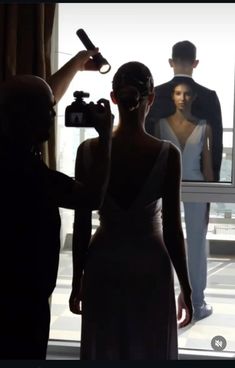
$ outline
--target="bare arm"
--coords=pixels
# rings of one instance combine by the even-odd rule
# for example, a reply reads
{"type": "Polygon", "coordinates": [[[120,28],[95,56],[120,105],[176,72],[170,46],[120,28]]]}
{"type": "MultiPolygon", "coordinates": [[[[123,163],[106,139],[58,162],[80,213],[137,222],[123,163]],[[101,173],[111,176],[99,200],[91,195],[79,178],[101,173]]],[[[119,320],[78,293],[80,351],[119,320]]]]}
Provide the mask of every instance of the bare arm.
{"type": "MultiPolygon", "coordinates": [[[[80,303],[82,296],[82,276],[84,268],[88,246],[90,241],[92,225],[92,214],[91,210],[83,208],[85,209],[77,209],[75,210],[73,230],[72,249],[73,274],[72,281],[72,289],[69,301],[70,311],[76,314],[81,314],[80,303]]],[[[76,158],[75,171],[75,179],[78,180],[86,181],[84,168],[83,161],[79,158],[79,152],[76,158]]]]}
{"type": "MultiPolygon", "coordinates": [[[[58,206],[73,209],[77,208],[97,209],[101,206],[106,190],[109,179],[111,152],[112,132],[113,120],[111,114],[110,106],[108,100],[101,99],[99,102],[103,105],[103,109],[98,111],[96,106],[93,103],[90,107],[90,111],[94,121],[96,122],[95,127],[99,134],[99,136],[96,141],[95,153],[92,158],[91,167],[88,174],[84,177],[77,177],[72,186],[70,185],[66,191],[62,189],[60,193],[57,194],[58,202],[58,206]]],[[[83,162],[83,150],[84,142],[78,147],[76,162],[83,162]]]]}
{"type": "Polygon", "coordinates": [[[188,275],[184,238],[181,221],[180,204],[181,174],[181,162],[180,153],[177,148],[171,145],[169,153],[167,172],[166,171],[165,188],[163,198],[163,231],[164,241],[168,251],[171,260],[176,272],[180,284],[181,292],[179,299],[180,299],[178,314],[178,319],[181,319],[182,308],[186,309],[186,320],[179,326],[181,327],[185,326],[191,321],[192,315],[191,292],[191,288],[188,275]]]}
{"type": "Polygon", "coordinates": [[[206,182],[207,181],[213,181],[214,179],[213,169],[212,146],[213,142],[212,141],[212,133],[211,126],[207,124],[206,126],[205,139],[203,147],[202,158],[202,162],[203,174],[206,182]]]}
{"type": "Polygon", "coordinates": [[[70,83],[78,71],[89,70],[97,70],[97,66],[96,66],[91,58],[94,55],[98,53],[98,47],[97,49],[85,51],[85,50],[81,51],[73,57],[62,67],[59,70],[49,77],[47,81],[51,88],[53,92],[57,104],[63,96],[69,86],[70,83]]]}

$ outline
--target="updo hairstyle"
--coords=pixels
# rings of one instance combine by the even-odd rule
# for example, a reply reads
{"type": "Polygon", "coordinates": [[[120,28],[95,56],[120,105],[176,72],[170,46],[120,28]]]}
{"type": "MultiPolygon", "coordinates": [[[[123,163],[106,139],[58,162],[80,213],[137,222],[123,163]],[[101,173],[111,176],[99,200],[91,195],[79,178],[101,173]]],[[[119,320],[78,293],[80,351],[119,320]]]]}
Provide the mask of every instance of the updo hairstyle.
{"type": "Polygon", "coordinates": [[[118,69],[114,76],[112,84],[114,95],[118,103],[123,106],[126,110],[132,111],[136,110],[139,106],[140,102],[151,93],[153,92],[154,86],[153,78],[151,73],[149,69],[145,65],[141,63],[136,61],[132,61],[124,64],[118,69]]]}

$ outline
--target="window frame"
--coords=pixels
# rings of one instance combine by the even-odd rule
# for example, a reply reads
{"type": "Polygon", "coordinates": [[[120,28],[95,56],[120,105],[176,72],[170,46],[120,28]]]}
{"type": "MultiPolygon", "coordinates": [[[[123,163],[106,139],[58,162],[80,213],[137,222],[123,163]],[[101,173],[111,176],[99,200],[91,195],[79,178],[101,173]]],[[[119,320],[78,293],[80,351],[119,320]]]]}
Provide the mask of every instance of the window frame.
{"type": "Polygon", "coordinates": [[[182,182],[182,193],[181,197],[183,201],[190,202],[192,201],[197,202],[214,202],[235,203],[235,172],[234,168],[235,162],[234,154],[235,140],[234,127],[235,129],[235,68],[234,71],[234,87],[233,110],[233,125],[232,132],[233,136],[232,143],[233,141],[232,152],[232,165],[231,182],[225,183],[226,182],[220,183],[221,182],[210,183],[182,182]]]}
{"type": "MultiPolygon", "coordinates": [[[[231,182],[217,182],[213,183],[199,182],[182,182],[181,189],[181,197],[182,201],[189,202],[214,202],[235,203],[235,171],[234,167],[235,163],[234,155],[235,139],[234,129],[235,125],[235,118],[234,114],[235,106],[235,71],[234,73],[234,82],[233,115],[233,123],[232,132],[233,136],[232,157],[232,165],[231,182]]],[[[52,73],[56,71],[58,67],[58,51],[59,47],[58,43],[59,41],[58,37],[59,29],[59,7],[56,3],[56,8],[54,22],[54,26],[52,38],[52,50],[51,54],[52,62],[52,73]]]]}
{"type": "MultiPolygon", "coordinates": [[[[235,138],[234,130],[235,122],[234,113],[235,99],[234,97],[233,112],[233,126],[232,130],[233,134],[232,161],[232,169],[231,182],[227,183],[218,183],[186,182],[182,182],[182,188],[181,197],[182,201],[191,202],[214,202],[235,203],[235,172],[234,168],[235,162],[234,156],[235,138]]],[[[183,349],[179,348],[179,354],[182,359],[197,359],[234,359],[235,354],[227,355],[223,352],[215,354],[214,352],[206,350],[202,352],[192,349],[183,349]]],[[[51,65],[53,73],[58,69],[58,35],[59,23],[58,4],[56,4],[56,9],[55,13],[54,26],[52,37],[52,48],[51,53],[52,61],[51,65]]],[[[79,341],[68,341],[62,340],[54,341],[50,338],[49,343],[49,353],[52,346],[54,345],[55,353],[61,351],[61,347],[64,348],[66,353],[70,354],[72,349],[74,353],[74,344],[77,354],[77,348],[79,345],[79,341]]]]}

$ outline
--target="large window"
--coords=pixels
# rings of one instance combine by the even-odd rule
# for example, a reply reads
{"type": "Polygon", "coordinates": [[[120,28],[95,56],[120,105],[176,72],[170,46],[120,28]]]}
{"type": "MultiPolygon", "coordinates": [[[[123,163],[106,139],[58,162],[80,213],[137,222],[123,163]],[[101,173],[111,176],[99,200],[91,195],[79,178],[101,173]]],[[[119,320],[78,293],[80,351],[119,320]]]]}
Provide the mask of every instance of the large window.
{"type": "MultiPolygon", "coordinates": [[[[235,33],[235,4],[165,3],[148,4],[140,3],[96,3],[60,3],[59,8],[59,34],[58,57],[59,67],[84,47],[76,35],[76,29],[83,28],[113,67],[105,76],[95,72],[80,72],[74,79],[58,107],[58,168],[69,175],[74,176],[74,161],[77,147],[84,139],[97,135],[93,128],[87,129],[65,128],[64,123],[64,108],[73,101],[73,91],[80,90],[90,93],[90,100],[96,102],[100,97],[109,98],[113,74],[122,63],[132,60],[137,60],[146,64],[152,72],[156,85],[172,79],[173,72],[168,63],[171,53],[172,44],[182,40],[189,40],[197,46],[197,57],[200,61],[193,75],[197,82],[217,91],[221,104],[223,123],[223,158],[221,172],[221,183],[205,184],[185,184],[183,188],[183,196],[185,200],[212,200],[208,236],[209,273],[219,277],[209,279],[208,295],[218,306],[218,314],[194,326],[186,332],[181,331],[179,340],[180,348],[212,350],[209,339],[219,334],[227,338],[227,351],[235,351],[235,342],[231,328],[231,321],[235,322],[232,279],[235,275],[235,267],[233,258],[235,243],[235,206],[231,197],[234,192],[233,172],[232,167],[234,107],[234,75],[235,53],[234,45],[235,33]],[[205,338],[204,331],[211,327],[210,334],[205,338]],[[222,314],[224,324],[220,324],[222,314]],[[227,319],[225,310],[229,311],[227,319]]],[[[72,340],[79,340],[80,318],[71,315],[67,308],[63,313],[66,322],[71,321],[71,330],[61,331],[57,314],[62,308],[63,295],[68,299],[71,281],[71,252],[70,248],[73,218],[73,211],[61,210],[62,220],[62,250],[59,283],[54,298],[51,338],[58,338],[72,340]],[[57,326],[53,330],[53,322],[57,326]]],[[[112,104],[112,110],[117,124],[117,109],[112,104]]],[[[96,214],[94,214],[94,230],[98,222],[96,214]]]]}
{"type": "MultiPolygon", "coordinates": [[[[212,4],[200,4],[107,4],[59,4],[59,65],[61,65],[79,50],[84,47],[76,35],[76,30],[83,27],[95,45],[99,46],[102,53],[111,62],[112,70],[106,75],[92,72],[78,74],[71,84],[70,90],[62,100],[59,107],[60,114],[63,114],[65,106],[73,101],[73,90],[84,90],[90,93],[90,99],[95,101],[101,97],[109,98],[113,74],[122,63],[131,60],[138,60],[144,62],[152,71],[156,85],[172,79],[173,72],[168,63],[168,59],[171,55],[171,48],[173,44],[180,40],[190,39],[197,47],[197,57],[200,63],[193,73],[196,81],[216,91],[221,103],[224,132],[224,157],[221,172],[221,181],[230,182],[232,174],[231,169],[231,162],[233,142],[234,71],[235,50],[232,46],[235,33],[234,18],[234,4],[212,4]]],[[[68,133],[61,129],[59,136],[61,138],[59,162],[63,166],[62,150],[63,145],[62,136],[66,141],[68,133]]],[[[113,104],[112,108],[117,120],[117,111],[113,104]]]]}

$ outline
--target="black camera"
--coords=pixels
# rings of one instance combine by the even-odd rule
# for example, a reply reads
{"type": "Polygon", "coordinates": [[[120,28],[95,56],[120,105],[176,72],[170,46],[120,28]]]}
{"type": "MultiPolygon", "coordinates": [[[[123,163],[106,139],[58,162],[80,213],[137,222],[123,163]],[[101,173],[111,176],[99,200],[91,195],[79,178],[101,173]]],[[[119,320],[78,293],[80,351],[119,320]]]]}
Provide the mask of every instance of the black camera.
{"type": "MultiPolygon", "coordinates": [[[[77,128],[86,127],[94,127],[94,123],[89,104],[88,104],[82,99],[89,97],[89,93],[88,93],[81,91],[75,91],[73,94],[74,98],[75,96],[75,101],[70,105],[66,107],[65,114],[65,126],[68,127],[79,127],[77,128]]],[[[101,111],[105,108],[101,105],[99,104],[93,104],[97,110],[97,111],[101,111]]]]}

